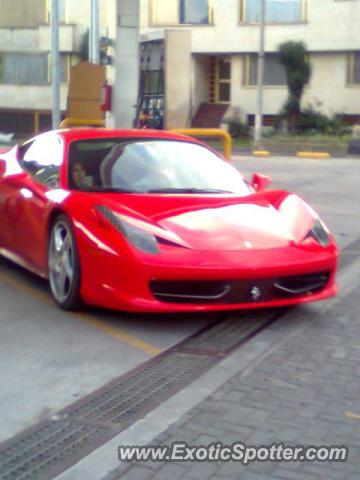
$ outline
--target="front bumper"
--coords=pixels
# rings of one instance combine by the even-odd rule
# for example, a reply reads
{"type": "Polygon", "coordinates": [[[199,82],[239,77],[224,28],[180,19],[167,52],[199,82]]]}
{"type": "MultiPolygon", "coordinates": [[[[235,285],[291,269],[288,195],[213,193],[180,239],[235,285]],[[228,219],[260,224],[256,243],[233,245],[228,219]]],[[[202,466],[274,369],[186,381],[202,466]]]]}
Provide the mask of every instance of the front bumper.
{"type": "Polygon", "coordinates": [[[297,246],[267,250],[239,251],[198,251],[176,248],[165,249],[159,255],[121,254],[99,253],[99,250],[86,249],[81,256],[82,286],[82,297],[86,303],[112,309],[139,312],[166,312],[217,311],[279,307],[320,300],[333,296],[337,293],[335,277],[338,256],[337,247],[333,244],[325,248],[315,245],[301,247],[297,246]],[[163,284],[181,281],[199,284],[207,282],[217,282],[241,284],[238,300],[236,298],[236,289],[232,291],[232,295],[217,299],[197,299],[192,302],[166,298],[157,295],[152,287],[155,281],[163,284]],[[321,287],[295,295],[270,295],[268,285],[280,278],[318,274],[327,274],[327,279],[321,287]],[[256,292],[256,288],[260,288],[260,296],[256,292]],[[267,293],[263,295],[264,286],[267,293]]]}

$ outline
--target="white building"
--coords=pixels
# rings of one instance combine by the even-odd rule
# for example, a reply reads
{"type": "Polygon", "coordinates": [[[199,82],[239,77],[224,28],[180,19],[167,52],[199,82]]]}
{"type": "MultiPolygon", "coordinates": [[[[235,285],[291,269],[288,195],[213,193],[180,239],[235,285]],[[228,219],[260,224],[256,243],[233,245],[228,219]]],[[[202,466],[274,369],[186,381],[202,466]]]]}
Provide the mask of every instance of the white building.
{"type": "MultiPolygon", "coordinates": [[[[256,109],[256,93],[257,71],[256,53],[259,45],[260,0],[141,0],[141,32],[146,33],[162,31],[166,29],[189,33],[190,40],[178,45],[177,53],[168,66],[171,70],[166,73],[167,78],[172,77],[173,100],[180,106],[169,118],[168,127],[190,122],[201,103],[224,104],[230,107],[227,115],[236,115],[252,123],[256,109]],[[189,45],[189,65],[183,64],[186,46],[189,45]],[[176,84],[181,95],[182,99],[176,94],[176,84]]],[[[344,114],[348,121],[360,121],[360,0],[266,0],[267,8],[264,111],[267,116],[277,115],[287,96],[283,66],[278,64],[275,54],[278,44],[290,40],[306,42],[312,69],[312,77],[304,92],[303,106],[311,104],[326,113],[344,114]]]]}
{"type": "MultiPolygon", "coordinates": [[[[220,106],[221,116],[227,108],[227,116],[236,116],[252,124],[256,108],[256,87],[257,71],[256,54],[259,43],[259,14],[260,0],[140,0],[140,30],[143,39],[165,39],[165,49],[163,66],[165,82],[165,127],[190,126],[201,104],[220,106]]],[[[312,68],[312,76],[303,98],[303,106],[311,104],[328,113],[341,113],[350,123],[360,120],[360,36],[358,32],[360,21],[360,0],[267,0],[266,51],[264,105],[265,120],[269,120],[278,113],[287,95],[283,67],[277,63],[275,54],[278,44],[288,40],[298,40],[306,43],[312,68]]],[[[50,0],[18,0],[14,9],[14,0],[0,0],[0,131],[13,122],[24,122],[24,131],[37,122],[35,112],[40,112],[40,126],[50,119],[51,97],[49,60],[50,44],[49,7],[50,0]]],[[[77,60],[77,54],[83,33],[88,28],[90,16],[90,0],[59,0],[61,9],[60,44],[62,63],[62,110],[66,108],[66,87],[69,66],[77,60]]],[[[110,53],[116,58],[119,47],[118,13],[120,6],[126,4],[126,0],[101,0],[101,25],[107,35],[113,39],[115,47],[110,53]]],[[[115,88],[125,87],[116,71],[119,62],[114,61],[114,66],[108,68],[108,78],[115,88]]],[[[108,125],[116,124],[110,113],[108,125]]]]}
{"type": "MultiPolygon", "coordinates": [[[[0,0],[0,131],[14,131],[28,133],[51,126],[51,111],[52,103],[50,58],[51,42],[50,19],[50,0],[0,0]]],[[[89,26],[90,12],[90,2],[86,0],[59,0],[59,16],[60,26],[59,30],[61,65],[61,109],[66,111],[67,84],[70,66],[79,61],[78,54],[83,36],[89,26]]],[[[105,25],[105,13],[101,13],[101,24],[105,25]]]]}

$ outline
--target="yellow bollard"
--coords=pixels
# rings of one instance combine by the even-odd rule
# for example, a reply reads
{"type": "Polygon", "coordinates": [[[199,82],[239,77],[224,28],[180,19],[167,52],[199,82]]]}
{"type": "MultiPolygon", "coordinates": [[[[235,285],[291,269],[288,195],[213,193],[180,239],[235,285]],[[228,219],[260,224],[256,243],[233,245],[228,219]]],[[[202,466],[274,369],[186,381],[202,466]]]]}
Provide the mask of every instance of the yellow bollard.
{"type": "Polygon", "coordinates": [[[34,134],[37,135],[39,133],[40,129],[40,115],[38,111],[35,111],[34,114],[34,134]]]}
{"type": "Polygon", "coordinates": [[[104,127],[105,125],[105,120],[99,119],[86,119],[71,117],[67,118],[65,118],[60,124],[60,128],[63,129],[71,127],[82,126],[89,126],[104,127]]]}
{"type": "Polygon", "coordinates": [[[328,152],[324,152],[304,151],[300,151],[298,152],[297,153],[297,157],[300,158],[319,159],[329,159],[332,157],[331,156],[328,152]]]}
{"type": "Polygon", "coordinates": [[[229,133],[222,129],[211,128],[207,129],[197,128],[183,128],[185,129],[179,128],[181,129],[172,129],[169,131],[176,133],[197,137],[218,137],[222,138],[223,142],[224,157],[229,161],[231,160],[232,150],[232,139],[229,133]]]}

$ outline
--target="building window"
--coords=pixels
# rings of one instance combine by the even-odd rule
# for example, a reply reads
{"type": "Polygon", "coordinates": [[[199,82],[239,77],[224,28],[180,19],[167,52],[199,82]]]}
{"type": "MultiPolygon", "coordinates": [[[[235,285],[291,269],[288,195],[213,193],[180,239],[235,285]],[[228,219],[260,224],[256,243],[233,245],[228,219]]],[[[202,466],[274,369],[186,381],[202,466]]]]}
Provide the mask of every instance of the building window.
{"type": "Polygon", "coordinates": [[[48,84],[48,54],[28,53],[19,53],[7,52],[0,55],[0,62],[1,66],[0,71],[0,82],[4,84],[23,85],[43,85],[48,84]]]}
{"type": "Polygon", "coordinates": [[[70,66],[70,62],[71,60],[70,55],[66,54],[60,54],[60,79],[61,83],[68,83],[69,77],[70,66]]]}
{"type": "Polygon", "coordinates": [[[360,52],[354,52],[349,55],[349,74],[348,83],[352,85],[360,85],[360,52]]]}
{"type": "MultiPolygon", "coordinates": [[[[0,54],[0,83],[4,84],[19,85],[48,85],[51,81],[51,60],[49,55],[45,54],[31,53],[6,52],[0,54]]],[[[67,83],[69,78],[70,58],[69,54],[60,54],[60,79],[61,83],[67,83]]]]}
{"type": "Polygon", "coordinates": [[[182,0],[180,3],[180,22],[184,24],[209,24],[209,9],[208,0],[182,0]]]}
{"type": "MultiPolygon", "coordinates": [[[[286,74],[284,66],[279,62],[277,54],[273,53],[265,54],[264,63],[264,86],[284,86],[287,84],[286,79],[286,74]]],[[[258,56],[255,54],[247,55],[245,62],[245,75],[244,84],[248,86],[253,86],[257,85],[257,68],[258,56]]]]}
{"type": "Polygon", "coordinates": [[[212,16],[212,0],[152,0],[152,24],[159,25],[179,25],[183,24],[200,25],[206,25],[211,23],[210,19],[212,16]]]}
{"type": "MultiPolygon", "coordinates": [[[[306,0],[266,0],[266,22],[271,23],[297,23],[305,20],[306,8],[306,0]]],[[[242,0],[242,10],[241,21],[245,23],[260,23],[261,4],[261,0],[242,0]]]]}
{"type": "Polygon", "coordinates": [[[217,57],[216,60],[216,94],[215,99],[216,103],[229,103],[231,99],[231,58],[227,57],[217,57]]]}

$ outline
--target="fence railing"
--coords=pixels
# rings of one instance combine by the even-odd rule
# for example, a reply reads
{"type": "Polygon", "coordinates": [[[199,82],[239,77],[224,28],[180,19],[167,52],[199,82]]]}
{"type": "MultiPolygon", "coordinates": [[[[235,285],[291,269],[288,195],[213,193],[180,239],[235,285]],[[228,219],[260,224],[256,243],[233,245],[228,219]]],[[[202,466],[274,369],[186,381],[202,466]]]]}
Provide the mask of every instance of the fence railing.
{"type": "Polygon", "coordinates": [[[51,130],[52,124],[51,112],[47,111],[16,110],[15,110],[0,110],[0,132],[5,133],[13,133],[18,137],[23,137],[32,136],[44,131],[51,130]]]}

